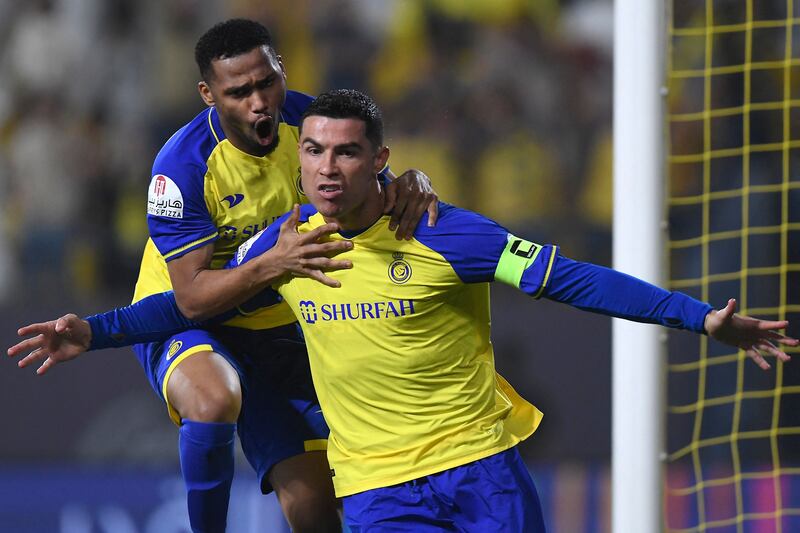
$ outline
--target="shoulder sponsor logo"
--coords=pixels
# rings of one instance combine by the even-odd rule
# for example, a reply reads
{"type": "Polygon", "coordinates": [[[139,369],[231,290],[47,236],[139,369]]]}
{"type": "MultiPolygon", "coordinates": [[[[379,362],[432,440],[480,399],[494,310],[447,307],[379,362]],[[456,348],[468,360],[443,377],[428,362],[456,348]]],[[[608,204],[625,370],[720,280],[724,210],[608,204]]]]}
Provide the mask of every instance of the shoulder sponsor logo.
{"type": "Polygon", "coordinates": [[[177,340],[173,340],[168,347],[166,358],[168,362],[181,348],[182,346],[182,341],[177,340]]]}
{"type": "Polygon", "coordinates": [[[242,202],[244,198],[244,195],[240,193],[236,193],[225,197],[220,202],[228,202],[228,208],[232,208],[242,202]]]}
{"type": "Polygon", "coordinates": [[[415,314],[415,301],[408,299],[367,302],[325,303],[318,306],[313,300],[303,300],[299,302],[300,313],[303,320],[310,325],[320,322],[363,320],[383,320],[408,316],[415,314]]]}
{"type": "Polygon", "coordinates": [[[149,215],[173,218],[183,218],[184,204],[182,194],[180,190],[173,180],[164,175],[158,174],[152,177],[148,192],[148,201],[147,212],[149,215]]]}
{"type": "Polygon", "coordinates": [[[399,252],[396,252],[392,254],[394,261],[389,265],[388,272],[390,280],[396,284],[404,284],[410,279],[412,272],[411,265],[403,259],[403,254],[399,252]]]}

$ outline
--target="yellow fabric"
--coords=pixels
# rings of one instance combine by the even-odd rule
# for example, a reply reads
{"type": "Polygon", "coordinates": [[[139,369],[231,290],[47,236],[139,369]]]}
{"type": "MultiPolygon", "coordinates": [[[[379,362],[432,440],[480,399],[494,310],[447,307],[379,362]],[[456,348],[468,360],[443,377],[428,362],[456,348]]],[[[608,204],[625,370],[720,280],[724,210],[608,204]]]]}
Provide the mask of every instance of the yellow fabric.
{"type": "MultiPolygon", "coordinates": [[[[280,142],[274,152],[265,157],[256,157],[242,152],[225,139],[214,148],[207,161],[208,168],[204,181],[204,196],[210,216],[215,226],[220,229],[219,239],[215,240],[211,268],[221,268],[235,253],[239,245],[291,209],[294,204],[308,202],[299,187],[299,161],[297,152],[298,128],[282,122],[279,127],[280,142]],[[225,197],[247,194],[247,201],[230,206],[225,197]]],[[[165,260],[151,240],[147,241],[133,298],[134,302],[150,295],[171,290],[172,288],[165,260]]],[[[286,304],[282,303],[245,316],[237,316],[224,324],[249,329],[265,329],[295,322],[293,314],[286,304]]],[[[181,248],[167,252],[167,257],[179,253],[181,248]]],[[[204,238],[210,241],[216,236],[212,234],[204,238]]]]}
{"type": "Polygon", "coordinates": [[[162,385],[162,394],[166,403],[170,419],[177,425],[181,426],[181,418],[177,412],[172,406],[168,397],[168,383],[172,373],[183,360],[195,354],[206,351],[212,352],[214,348],[209,344],[201,344],[189,348],[184,352],[177,356],[169,367],[164,377],[162,385]]]}
{"type": "MultiPolygon", "coordinates": [[[[298,317],[307,342],[315,387],[331,431],[327,450],[337,496],[342,496],[403,482],[473,461],[512,447],[535,431],[542,414],[518,395],[495,371],[493,351],[490,339],[489,284],[464,284],[444,257],[418,241],[397,241],[388,227],[388,217],[384,217],[365,232],[353,238],[354,248],[340,257],[353,260],[354,269],[329,273],[341,282],[341,288],[330,288],[310,279],[294,278],[277,287],[298,317]]],[[[317,213],[298,229],[304,233],[325,222],[317,213]]]]}

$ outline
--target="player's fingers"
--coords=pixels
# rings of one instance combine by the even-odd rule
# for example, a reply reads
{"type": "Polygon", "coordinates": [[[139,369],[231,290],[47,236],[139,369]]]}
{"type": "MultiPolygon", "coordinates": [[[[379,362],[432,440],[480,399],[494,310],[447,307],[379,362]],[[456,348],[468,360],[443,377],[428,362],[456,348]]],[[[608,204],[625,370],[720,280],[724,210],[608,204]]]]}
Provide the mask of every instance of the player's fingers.
{"type": "Polygon", "coordinates": [[[800,345],[800,340],[795,338],[789,337],[778,332],[773,330],[769,330],[762,333],[762,337],[770,340],[771,341],[790,346],[795,346],[800,345]]]}
{"type": "Polygon", "coordinates": [[[389,183],[385,188],[385,195],[384,208],[383,213],[386,214],[390,213],[394,209],[397,197],[397,185],[396,180],[389,183]]]}
{"type": "Polygon", "coordinates": [[[435,225],[438,220],[438,212],[439,214],[438,205],[438,195],[433,191],[433,197],[427,208],[428,216],[428,226],[431,227],[435,226],[435,225]]]}
{"type": "Polygon", "coordinates": [[[729,319],[734,313],[736,309],[736,299],[729,299],[725,307],[717,312],[719,313],[721,319],[725,320],[729,319]]]}
{"type": "Polygon", "coordinates": [[[334,223],[328,223],[304,234],[301,238],[303,243],[309,243],[317,241],[323,237],[340,231],[338,225],[334,223]]]}
{"type": "Polygon", "coordinates": [[[72,313],[65,315],[56,320],[54,328],[57,333],[62,333],[73,330],[77,325],[79,319],[76,314],[72,313]]]}
{"type": "Polygon", "coordinates": [[[281,225],[280,230],[281,232],[288,231],[295,231],[296,227],[299,220],[300,213],[299,204],[294,204],[291,213],[287,218],[281,225]]]}
{"type": "Polygon", "coordinates": [[[351,250],[354,244],[350,241],[328,241],[330,242],[321,243],[317,245],[309,246],[308,247],[305,255],[309,257],[316,256],[321,256],[334,255],[351,250]]]}
{"type": "Polygon", "coordinates": [[[763,341],[758,343],[755,347],[762,353],[766,353],[776,357],[780,360],[785,362],[791,360],[790,356],[768,341],[763,341]]]}
{"type": "Polygon", "coordinates": [[[328,271],[348,269],[352,268],[352,262],[348,260],[340,260],[323,257],[308,258],[303,265],[305,269],[313,271],[328,271]]]}
{"type": "Polygon", "coordinates": [[[52,322],[47,322],[43,323],[35,323],[24,326],[18,329],[17,332],[18,336],[29,336],[34,334],[38,334],[45,333],[52,326],[52,322]]]}
{"type": "Polygon", "coordinates": [[[767,370],[770,368],[769,364],[764,358],[756,349],[752,347],[746,350],[746,354],[763,370],[767,370]]]}
{"type": "Polygon", "coordinates": [[[325,275],[322,271],[318,270],[314,270],[309,272],[309,277],[325,285],[333,288],[337,288],[341,287],[341,283],[337,280],[325,275]]]}
{"type": "Polygon", "coordinates": [[[425,201],[414,204],[408,202],[406,209],[401,218],[397,229],[395,233],[396,238],[410,240],[413,236],[415,230],[418,223],[426,209],[428,204],[425,201]]]}
{"type": "Polygon", "coordinates": [[[788,326],[788,321],[769,321],[754,319],[747,317],[747,321],[751,322],[750,327],[753,329],[761,331],[768,331],[772,330],[775,331],[784,329],[788,326]]]}
{"type": "Polygon", "coordinates": [[[31,352],[17,363],[19,368],[24,368],[28,366],[33,363],[49,357],[49,354],[41,348],[37,348],[31,352]]]}
{"type": "Polygon", "coordinates": [[[57,363],[57,362],[50,357],[48,357],[40,367],[36,371],[37,375],[42,375],[44,374],[57,363]]]}
{"type": "MultiPolygon", "coordinates": [[[[398,228],[407,208],[408,198],[407,192],[401,193],[398,192],[397,198],[391,216],[389,224],[389,230],[393,231],[398,228]]],[[[397,240],[402,240],[402,238],[396,231],[395,236],[397,240]]]]}
{"type": "Polygon", "coordinates": [[[24,353],[29,353],[43,346],[43,335],[39,335],[22,341],[7,349],[7,354],[12,357],[15,357],[24,353]]]}

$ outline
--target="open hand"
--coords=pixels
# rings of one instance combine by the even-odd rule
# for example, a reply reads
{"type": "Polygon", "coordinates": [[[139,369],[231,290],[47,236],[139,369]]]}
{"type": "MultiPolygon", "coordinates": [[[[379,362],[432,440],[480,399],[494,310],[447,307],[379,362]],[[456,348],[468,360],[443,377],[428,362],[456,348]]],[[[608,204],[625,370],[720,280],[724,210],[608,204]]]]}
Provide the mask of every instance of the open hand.
{"type": "Polygon", "coordinates": [[[351,241],[326,240],[326,237],[340,230],[334,222],[326,224],[306,233],[300,234],[297,230],[300,214],[299,205],[295,204],[291,214],[281,225],[278,239],[274,247],[268,253],[261,255],[268,261],[272,261],[286,271],[287,275],[311,278],[331,287],[340,287],[340,282],[326,275],[325,272],[352,268],[352,262],[348,260],[337,260],[330,257],[352,249],[353,245],[351,241]]]}
{"type": "Polygon", "coordinates": [[[32,336],[7,349],[7,354],[13,358],[27,352],[25,357],[18,361],[18,366],[22,368],[39,361],[44,361],[35,372],[40,375],[45,373],[56,364],[74,359],[89,348],[91,337],[91,329],[89,323],[73,314],[68,314],[58,319],[42,323],[31,324],[18,329],[18,336],[32,336]]]}
{"type": "Polygon", "coordinates": [[[765,321],[746,316],[735,314],[736,300],[731,298],[724,309],[709,312],[705,319],[705,329],[709,336],[723,343],[740,348],[761,368],[765,370],[769,369],[770,365],[764,358],[765,354],[772,355],[784,362],[788,362],[792,358],[775,345],[798,346],[800,340],[788,337],[776,331],[787,327],[789,321],[765,321]]]}

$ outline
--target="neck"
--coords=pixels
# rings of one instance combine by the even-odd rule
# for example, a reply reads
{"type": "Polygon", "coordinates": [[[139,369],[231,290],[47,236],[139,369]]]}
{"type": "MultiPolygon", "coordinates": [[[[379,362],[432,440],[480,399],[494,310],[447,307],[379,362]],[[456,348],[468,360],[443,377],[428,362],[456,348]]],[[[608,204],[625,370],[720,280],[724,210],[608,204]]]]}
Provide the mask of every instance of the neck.
{"type": "Polygon", "coordinates": [[[341,230],[347,232],[364,230],[376,222],[383,214],[385,199],[385,194],[383,188],[376,180],[375,187],[361,205],[347,213],[332,217],[323,217],[326,222],[332,222],[337,224],[341,230]]]}

